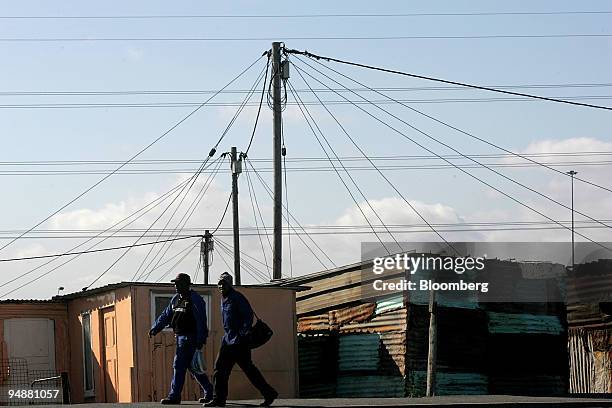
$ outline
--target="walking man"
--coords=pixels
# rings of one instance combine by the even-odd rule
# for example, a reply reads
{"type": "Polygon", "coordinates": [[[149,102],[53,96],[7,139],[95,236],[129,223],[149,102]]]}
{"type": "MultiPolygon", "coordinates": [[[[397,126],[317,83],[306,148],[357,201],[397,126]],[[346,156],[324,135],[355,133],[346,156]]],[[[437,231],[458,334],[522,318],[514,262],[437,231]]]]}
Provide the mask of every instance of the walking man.
{"type": "Polygon", "coordinates": [[[234,364],[238,364],[249,380],[259,391],[263,395],[264,399],[260,406],[270,406],[278,396],[277,391],[268,384],[262,374],[253,363],[251,357],[251,349],[247,338],[253,323],[253,311],[246,297],[233,288],[233,277],[227,271],[220,276],[218,288],[222,296],[221,308],[224,328],[224,333],[214,369],[214,399],[204,405],[208,407],[224,407],[227,399],[229,378],[234,364]]]}
{"type": "Polygon", "coordinates": [[[206,343],[208,332],[205,300],[190,288],[191,283],[190,276],[184,273],[179,273],[172,281],[175,285],[176,293],[166,308],[156,320],[149,332],[149,337],[152,337],[168,326],[172,327],[176,340],[176,351],[173,364],[174,372],[170,391],[167,398],[161,400],[161,404],[181,404],[181,393],[185,379],[186,371],[189,370],[202,389],[204,396],[199,402],[209,402],[212,398],[212,386],[206,374],[195,370],[191,365],[193,357],[206,343]]]}

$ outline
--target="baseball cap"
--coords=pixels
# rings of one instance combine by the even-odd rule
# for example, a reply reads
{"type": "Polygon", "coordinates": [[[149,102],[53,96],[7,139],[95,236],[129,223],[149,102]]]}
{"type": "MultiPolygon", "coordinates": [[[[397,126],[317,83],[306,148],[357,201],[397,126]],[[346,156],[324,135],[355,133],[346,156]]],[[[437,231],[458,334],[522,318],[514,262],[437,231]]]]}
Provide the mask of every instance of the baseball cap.
{"type": "Polygon", "coordinates": [[[178,273],[175,278],[171,280],[172,283],[181,282],[191,283],[191,280],[189,275],[185,273],[178,273]]]}

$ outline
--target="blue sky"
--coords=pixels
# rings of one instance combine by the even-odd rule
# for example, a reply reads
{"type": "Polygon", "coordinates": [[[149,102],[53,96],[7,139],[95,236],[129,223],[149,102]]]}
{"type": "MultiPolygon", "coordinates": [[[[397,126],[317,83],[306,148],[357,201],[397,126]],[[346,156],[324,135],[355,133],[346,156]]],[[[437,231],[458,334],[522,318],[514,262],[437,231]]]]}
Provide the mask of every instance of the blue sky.
{"type": "MultiPolygon", "coordinates": [[[[139,41],[87,42],[1,42],[0,92],[45,91],[206,90],[218,89],[270,47],[270,40],[254,41],[147,42],[139,41]]],[[[271,38],[343,36],[418,36],[522,34],[609,34],[611,14],[587,15],[276,19],[116,19],[82,20],[5,19],[0,26],[0,38],[166,37],[271,38]]],[[[612,61],[611,38],[568,38],[320,41],[316,40],[286,40],[287,47],[425,75],[485,85],[596,83],[611,83],[612,61]]],[[[192,108],[5,109],[0,109],[1,162],[44,160],[126,160],[188,113],[192,108]]],[[[425,2],[276,2],[216,2],[108,1],[103,3],[24,1],[3,3],[2,16],[202,15],[378,13],[414,13],[595,10],[610,10],[608,2],[530,1],[517,2],[451,1],[425,2]]],[[[487,103],[420,103],[414,107],[514,151],[542,152],[545,146],[551,149],[612,150],[612,116],[605,111],[541,102],[495,102],[487,103]]],[[[395,170],[388,175],[407,197],[429,207],[446,206],[448,212],[431,212],[434,221],[523,220],[539,219],[455,170],[395,170]]],[[[2,176],[1,230],[27,229],[98,180],[102,176],[2,176]]],[[[139,204],[150,194],[162,193],[177,183],[177,175],[115,175],[64,212],[65,217],[47,228],[104,227],[110,218],[108,207],[139,204]],[[98,223],[89,221],[103,213],[108,216],[98,223]]],[[[351,200],[333,173],[289,173],[289,199],[292,210],[301,223],[312,225],[361,223],[351,200]]],[[[233,107],[206,107],[138,158],[143,159],[201,159],[206,155],[233,114],[233,107]]],[[[352,108],[344,105],[331,107],[370,156],[427,154],[352,108]]],[[[57,96],[2,95],[0,105],[60,103],[114,103],[201,102],[203,95],[57,96]]],[[[286,110],[285,129],[288,157],[324,156],[294,106],[286,110]]],[[[491,148],[422,118],[399,106],[384,107],[468,154],[495,152],[491,148]]],[[[394,200],[397,195],[372,172],[359,172],[359,182],[370,199],[389,209],[388,220],[415,222],[394,200]]],[[[540,169],[504,170],[505,173],[563,201],[568,199],[563,180],[540,169]]],[[[65,282],[74,272],[84,276],[84,282],[97,274],[90,261],[79,261],[14,294],[18,296],[49,296],[49,282],[65,282]]],[[[436,86],[423,81],[335,65],[331,66],[369,85],[381,87],[436,86]]],[[[215,180],[216,198],[203,202],[201,217],[190,226],[215,225],[227,196],[230,175],[224,173],[215,180]]],[[[25,253],[37,254],[64,250],[79,241],[25,239],[2,251],[1,257],[25,253]]],[[[606,218],[610,194],[580,186],[577,207],[595,217],[606,218]]],[[[482,170],[475,173],[559,219],[567,219],[567,213],[482,170]]],[[[256,110],[249,107],[219,148],[223,152],[233,145],[245,150],[256,110]]],[[[264,105],[260,126],[250,155],[253,159],[271,157],[271,111],[264,105]]],[[[357,154],[321,107],[311,107],[341,157],[357,154]]],[[[479,91],[413,91],[395,95],[406,99],[498,97],[479,91]]],[[[553,96],[609,95],[610,87],[532,89],[528,91],[553,96]]],[[[584,177],[608,184],[609,165],[578,169],[584,177]]],[[[301,247],[295,251],[300,274],[321,269],[301,247]]],[[[140,253],[109,274],[109,280],[128,279],[140,253]]],[[[241,182],[244,225],[253,225],[245,184],[241,182]]],[[[263,66],[263,60],[233,88],[247,89],[263,66]]],[[[345,238],[321,237],[330,252],[346,246],[345,238]]],[[[359,259],[358,244],[339,255],[339,264],[359,259]]],[[[13,278],[37,263],[6,266],[4,274],[13,278]]],[[[477,235],[477,239],[526,240],[526,235],[477,235]]],[[[261,258],[259,242],[247,237],[246,250],[261,258]]],[[[258,195],[269,223],[269,203],[258,186],[258,195]]],[[[529,239],[568,239],[550,231],[529,239]]],[[[180,266],[191,272],[196,262],[195,253],[180,266]]],[[[291,80],[296,88],[306,88],[294,69],[291,80]]],[[[218,101],[238,102],[240,95],[223,95],[218,101]]],[[[599,230],[591,232],[598,239],[608,239],[610,234],[599,230]]],[[[443,147],[425,141],[439,153],[450,154],[443,147]]],[[[352,236],[351,245],[373,237],[352,236]]],[[[98,264],[109,264],[114,257],[104,255],[98,264]]],[[[432,234],[419,234],[416,240],[433,239],[432,234]]],[[[75,282],[70,289],[79,289],[82,282],[75,282]]],[[[609,100],[597,100],[593,103],[609,104],[609,100]]],[[[3,164],[2,170],[16,169],[3,164]]]]}

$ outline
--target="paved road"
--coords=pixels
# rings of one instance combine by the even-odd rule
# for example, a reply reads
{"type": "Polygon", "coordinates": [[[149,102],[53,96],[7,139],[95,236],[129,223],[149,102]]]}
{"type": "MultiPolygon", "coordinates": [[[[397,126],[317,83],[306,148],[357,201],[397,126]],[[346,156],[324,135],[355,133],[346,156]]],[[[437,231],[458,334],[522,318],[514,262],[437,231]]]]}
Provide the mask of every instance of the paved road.
{"type": "MultiPolygon", "coordinates": [[[[380,398],[322,399],[279,399],[272,405],[276,407],[321,408],[336,408],[345,407],[356,408],[379,407],[391,408],[396,407],[425,408],[444,407],[459,408],[481,408],[486,407],[521,408],[568,407],[595,408],[612,407],[612,398],[567,398],[545,397],[497,396],[447,396],[445,397],[423,398],[380,398]]],[[[79,408],[143,408],[162,407],[159,403],[148,402],[144,403],[120,404],[105,403],[79,404],[79,408]]],[[[227,403],[227,408],[250,407],[258,406],[261,400],[247,400],[245,401],[231,401],[227,403]]],[[[186,401],[181,405],[189,407],[200,407],[201,405],[194,401],[186,401]]],[[[47,405],[43,407],[51,407],[47,405]]]]}

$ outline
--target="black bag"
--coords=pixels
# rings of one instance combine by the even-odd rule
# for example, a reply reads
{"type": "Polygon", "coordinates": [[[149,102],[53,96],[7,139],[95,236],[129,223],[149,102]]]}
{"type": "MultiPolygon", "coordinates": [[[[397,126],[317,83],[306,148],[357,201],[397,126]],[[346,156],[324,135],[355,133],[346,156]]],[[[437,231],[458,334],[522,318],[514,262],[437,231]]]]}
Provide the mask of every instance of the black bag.
{"type": "Polygon", "coordinates": [[[255,324],[252,327],[249,334],[249,344],[251,349],[257,348],[268,342],[272,336],[273,332],[271,328],[254,313],[257,320],[255,324]]]}

